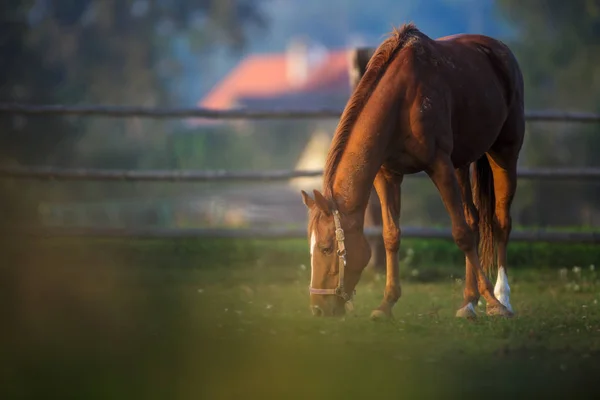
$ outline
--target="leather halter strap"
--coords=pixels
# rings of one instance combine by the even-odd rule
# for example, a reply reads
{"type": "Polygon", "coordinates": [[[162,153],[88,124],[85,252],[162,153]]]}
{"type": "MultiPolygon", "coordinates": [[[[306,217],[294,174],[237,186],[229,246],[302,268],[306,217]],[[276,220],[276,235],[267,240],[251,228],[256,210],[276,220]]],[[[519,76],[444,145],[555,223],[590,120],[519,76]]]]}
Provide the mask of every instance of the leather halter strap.
{"type": "Polygon", "coordinates": [[[326,295],[335,295],[340,297],[347,302],[351,301],[353,296],[356,292],[349,294],[345,291],[344,284],[346,261],[346,257],[345,238],[343,229],[341,227],[341,223],[339,211],[334,209],[333,211],[333,215],[335,227],[335,234],[338,247],[337,252],[339,267],[339,273],[338,284],[335,289],[322,289],[314,288],[309,286],[309,291],[311,294],[326,295]]]}

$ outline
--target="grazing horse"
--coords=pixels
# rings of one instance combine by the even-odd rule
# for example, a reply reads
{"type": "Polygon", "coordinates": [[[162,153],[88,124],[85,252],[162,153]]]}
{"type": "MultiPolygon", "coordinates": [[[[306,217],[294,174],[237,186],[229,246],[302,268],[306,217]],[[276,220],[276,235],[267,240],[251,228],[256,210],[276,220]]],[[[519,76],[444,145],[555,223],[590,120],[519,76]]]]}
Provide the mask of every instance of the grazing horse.
{"type": "Polygon", "coordinates": [[[481,294],[487,302],[487,315],[512,316],[506,270],[506,252],[511,226],[510,209],[517,185],[517,161],[523,142],[525,126],[523,77],[516,58],[507,46],[498,40],[480,35],[462,34],[433,40],[423,33],[413,24],[406,24],[392,32],[373,54],[363,75],[344,109],[328,152],[324,169],[322,192],[314,189],[312,198],[302,190],[303,202],[309,210],[308,221],[311,261],[310,302],[313,314],[319,316],[341,315],[352,298],[362,272],[370,259],[370,247],[363,230],[365,211],[373,186],[381,202],[383,225],[382,234],[386,252],[386,283],[382,303],[371,314],[372,318],[391,317],[393,307],[402,294],[399,279],[400,213],[400,188],[404,175],[424,171],[434,183],[451,218],[452,236],[458,248],[464,252],[466,263],[464,301],[455,315],[466,318],[476,318],[475,307],[481,294]],[[487,277],[497,266],[498,279],[495,289],[487,277]]]}

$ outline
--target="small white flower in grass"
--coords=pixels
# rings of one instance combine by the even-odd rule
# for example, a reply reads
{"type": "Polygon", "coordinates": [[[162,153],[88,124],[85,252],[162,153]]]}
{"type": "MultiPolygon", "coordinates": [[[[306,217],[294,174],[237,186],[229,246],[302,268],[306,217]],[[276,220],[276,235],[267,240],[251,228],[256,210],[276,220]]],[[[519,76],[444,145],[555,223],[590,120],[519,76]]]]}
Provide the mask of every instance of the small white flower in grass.
{"type": "Polygon", "coordinates": [[[239,315],[242,315],[243,312],[240,310],[235,310],[235,313],[239,315]]]}
{"type": "Polygon", "coordinates": [[[566,279],[568,274],[568,272],[567,268],[561,268],[559,271],[559,275],[561,279],[566,279]]]}
{"type": "Polygon", "coordinates": [[[267,311],[268,310],[273,308],[273,305],[269,304],[267,304],[266,307],[267,311]]]}
{"type": "Polygon", "coordinates": [[[581,267],[577,266],[575,266],[573,267],[573,271],[576,275],[580,275],[581,273],[581,267]]]}
{"type": "Polygon", "coordinates": [[[596,306],[597,302],[597,299],[594,299],[593,301],[593,305],[594,303],[596,306]]]}
{"type": "Polygon", "coordinates": [[[419,273],[418,269],[414,269],[411,271],[411,275],[414,277],[418,276],[419,274],[419,273]]]}
{"type": "Polygon", "coordinates": [[[201,294],[204,293],[204,289],[197,289],[197,293],[201,294]]]}
{"type": "Polygon", "coordinates": [[[480,307],[483,307],[484,305],[483,301],[480,299],[478,300],[478,304],[476,304],[480,307]]]}
{"type": "Polygon", "coordinates": [[[595,270],[595,266],[596,265],[592,264],[589,266],[589,270],[593,272],[595,270]]]}
{"type": "Polygon", "coordinates": [[[303,272],[304,271],[306,270],[306,265],[302,264],[301,263],[300,268],[303,272]]]}
{"type": "Polygon", "coordinates": [[[323,330],[319,331],[320,334],[325,335],[327,332],[323,330]]]}

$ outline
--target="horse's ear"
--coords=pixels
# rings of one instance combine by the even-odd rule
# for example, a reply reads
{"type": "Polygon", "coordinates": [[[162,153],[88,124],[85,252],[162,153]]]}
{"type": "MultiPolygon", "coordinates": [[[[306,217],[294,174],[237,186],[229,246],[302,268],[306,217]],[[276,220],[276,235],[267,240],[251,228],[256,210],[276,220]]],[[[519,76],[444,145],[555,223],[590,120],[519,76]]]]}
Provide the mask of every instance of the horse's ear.
{"type": "Polygon", "coordinates": [[[308,208],[311,209],[315,206],[315,202],[305,191],[301,190],[301,193],[304,205],[308,208]]]}
{"type": "Polygon", "coordinates": [[[329,204],[325,198],[318,190],[314,190],[313,192],[314,194],[315,202],[317,206],[324,213],[328,216],[331,215],[331,210],[329,206],[329,204]]]}

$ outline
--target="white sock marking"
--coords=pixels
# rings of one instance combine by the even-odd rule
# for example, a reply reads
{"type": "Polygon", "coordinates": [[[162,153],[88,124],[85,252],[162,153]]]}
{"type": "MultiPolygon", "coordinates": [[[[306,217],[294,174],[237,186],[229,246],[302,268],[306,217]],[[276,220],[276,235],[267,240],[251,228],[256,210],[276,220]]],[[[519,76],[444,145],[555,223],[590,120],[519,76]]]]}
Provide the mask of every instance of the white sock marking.
{"type": "Polygon", "coordinates": [[[311,260],[311,279],[310,284],[312,288],[313,286],[314,264],[314,259],[313,261],[314,255],[314,251],[316,244],[316,236],[314,230],[311,234],[310,250],[311,260]]]}
{"type": "Polygon", "coordinates": [[[495,296],[509,311],[513,312],[510,302],[510,289],[506,272],[503,266],[500,266],[498,270],[498,275],[497,280],[494,291],[495,296]]]}
{"type": "Polygon", "coordinates": [[[470,301],[464,308],[468,310],[474,314],[475,316],[476,314],[476,312],[474,307],[472,303],[470,301]]]}
{"type": "Polygon", "coordinates": [[[465,317],[470,318],[468,317],[472,316],[476,317],[477,313],[476,312],[473,303],[469,303],[457,311],[457,316],[465,317]]]}

